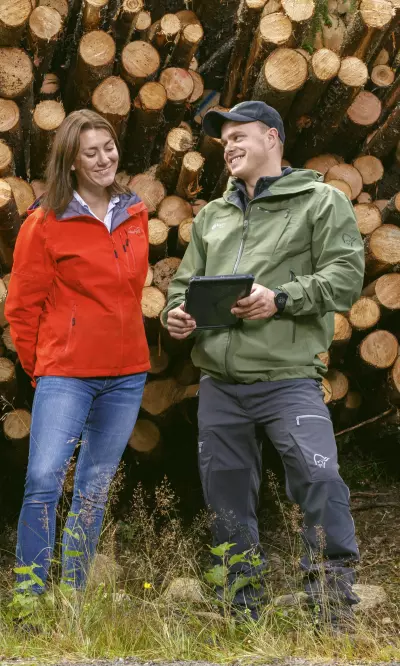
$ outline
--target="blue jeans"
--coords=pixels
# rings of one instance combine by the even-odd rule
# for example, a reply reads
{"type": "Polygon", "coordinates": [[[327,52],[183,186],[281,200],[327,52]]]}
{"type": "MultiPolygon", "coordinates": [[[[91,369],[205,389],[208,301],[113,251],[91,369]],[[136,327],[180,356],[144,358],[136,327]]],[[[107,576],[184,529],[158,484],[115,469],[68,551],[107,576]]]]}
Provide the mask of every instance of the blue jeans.
{"type": "MultiPolygon", "coordinates": [[[[54,547],[56,526],[56,512],[69,462],[80,439],[81,443],[76,468],[72,504],[63,533],[62,577],[64,581],[77,588],[84,587],[89,566],[95,552],[100,533],[109,487],[136,422],[146,378],[146,373],[110,378],[77,378],[45,376],[38,379],[33,406],[28,467],[23,504],[18,524],[17,566],[39,565],[33,571],[42,581],[46,581],[54,547]]],[[[30,590],[36,593],[42,592],[43,588],[37,583],[30,590]]],[[[18,582],[29,579],[29,575],[18,575],[18,582]]]]}

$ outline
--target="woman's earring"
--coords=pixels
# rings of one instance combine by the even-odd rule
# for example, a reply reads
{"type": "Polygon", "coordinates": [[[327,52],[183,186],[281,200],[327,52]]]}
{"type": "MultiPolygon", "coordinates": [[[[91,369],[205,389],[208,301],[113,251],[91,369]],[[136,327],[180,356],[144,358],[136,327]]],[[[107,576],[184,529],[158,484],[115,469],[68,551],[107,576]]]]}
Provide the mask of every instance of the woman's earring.
{"type": "Polygon", "coordinates": [[[71,171],[75,171],[75,167],[73,164],[71,167],[71,171]]]}

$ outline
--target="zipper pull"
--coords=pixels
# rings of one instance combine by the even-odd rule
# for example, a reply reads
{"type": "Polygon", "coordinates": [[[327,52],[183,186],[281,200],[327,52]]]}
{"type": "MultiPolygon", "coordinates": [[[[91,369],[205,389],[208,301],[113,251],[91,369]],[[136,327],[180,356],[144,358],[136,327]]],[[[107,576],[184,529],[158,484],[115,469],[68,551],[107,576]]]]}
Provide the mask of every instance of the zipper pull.
{"type": "Polygon", "coordinates": [[[72,319],[72,326],[75,326],[76,322],[76,320],[74,316],[72,319]]]}

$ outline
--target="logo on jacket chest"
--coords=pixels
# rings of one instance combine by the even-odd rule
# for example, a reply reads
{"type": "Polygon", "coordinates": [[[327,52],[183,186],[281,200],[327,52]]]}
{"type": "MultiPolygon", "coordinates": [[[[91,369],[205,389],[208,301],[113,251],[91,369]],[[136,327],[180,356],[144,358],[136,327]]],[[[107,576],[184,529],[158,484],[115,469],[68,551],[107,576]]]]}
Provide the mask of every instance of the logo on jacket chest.
{"type": "Polygon", "coordinates": [[[127,228],[127,232],[130,234],[139,235],[143,234],[143,229],[139,227],[132,227],[134,226],[127,228]]]}

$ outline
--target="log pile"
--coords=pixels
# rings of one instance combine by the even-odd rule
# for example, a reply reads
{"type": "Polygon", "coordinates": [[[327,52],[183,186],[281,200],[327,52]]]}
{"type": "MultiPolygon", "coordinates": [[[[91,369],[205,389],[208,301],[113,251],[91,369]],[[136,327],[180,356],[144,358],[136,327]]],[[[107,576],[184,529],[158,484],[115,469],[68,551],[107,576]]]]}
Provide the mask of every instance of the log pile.
{"type": "Polygon", "coordinates": [[[365,238],[366,268],[364,292],[348,313],[335,313],[335,336],[330,350],[321,350],[320,359],[329,369],[322,387],[337,430],[389,409],[400,408],[399,336],[400,332],[400,77],[399,0],[194,0],[190,11],[183,0],[73,0],[20,0],[16,3],[0,0],[0,311],[0,390],[3,406],[3,449],[25,452],[32,392],[20,367],[3,312],[16,235],[30,205],[43,191],[44,169],[55,132],[65,116],[72,109],[90,107],[111,121],[123,146],[119,178],[142,198],[149,209],[149,270],[143,294],[142,309],[151,352],[151,368],[138,423],[128,447],[142,457],[162,451],[169,414],[197,396],[199,374],[190,361],[191,342],[175,343],[160,325],[159,316],[165,304],[168,287],[189,242],[193,218],[206,202],[220,195],[227,181],[221,142],[202,134],[201,119],[210,106],[228,108],[245,99],[261,99],[276,107],[284,118],[287,136],[283,164],[319,170],[326,183],[341,190],[352,201],[361,235],[365,238]]]}

